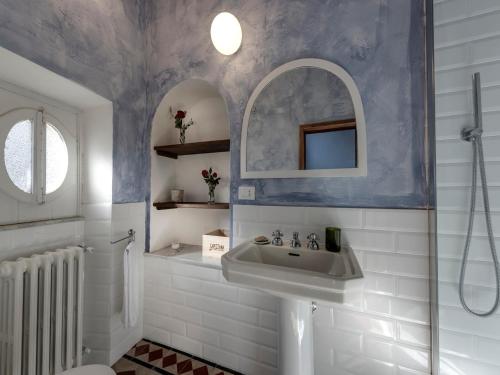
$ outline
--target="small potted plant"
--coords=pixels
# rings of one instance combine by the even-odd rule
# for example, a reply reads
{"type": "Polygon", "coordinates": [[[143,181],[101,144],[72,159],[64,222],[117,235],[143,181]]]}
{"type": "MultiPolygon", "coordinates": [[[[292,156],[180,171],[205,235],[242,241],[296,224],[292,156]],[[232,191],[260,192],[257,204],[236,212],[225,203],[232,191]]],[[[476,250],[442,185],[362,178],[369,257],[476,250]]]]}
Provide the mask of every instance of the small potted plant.
{"type": "Polygon", "coordinates": [[[178,110],[174,116],[173,112],[171,107],[170,109],[170,113],[173,118],[174,118],[175,128],[179,129],[180,133],[180,137],[179,140],[181,144],[184,144],[186,140],[186,131],[189,127],[193,125],[194,123],[192,119],[186,122],[185,120],[187,113],[187,111],[178,110]]]}
{"type": "Polygon", "coordinates": [[[221,179],[214,170],[210,166],[209,170],[203,170],[201,173],[204,180],[207,185],[208,185],[209,189],[209,197],[208,204],[215,204],[215,188],[219,183],[221,179]]]}

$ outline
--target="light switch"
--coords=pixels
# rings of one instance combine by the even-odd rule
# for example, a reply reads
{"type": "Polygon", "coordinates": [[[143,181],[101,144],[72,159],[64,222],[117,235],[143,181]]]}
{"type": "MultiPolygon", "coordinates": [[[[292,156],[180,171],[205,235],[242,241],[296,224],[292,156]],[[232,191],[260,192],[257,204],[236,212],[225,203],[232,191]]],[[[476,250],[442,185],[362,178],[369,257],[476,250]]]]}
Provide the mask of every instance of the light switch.
{"type": "Polygon", "coordinates": [[[255,187],[253,186],[239,186],[238,191],[238,199],[241,200],[255,200],[255,187]]]}

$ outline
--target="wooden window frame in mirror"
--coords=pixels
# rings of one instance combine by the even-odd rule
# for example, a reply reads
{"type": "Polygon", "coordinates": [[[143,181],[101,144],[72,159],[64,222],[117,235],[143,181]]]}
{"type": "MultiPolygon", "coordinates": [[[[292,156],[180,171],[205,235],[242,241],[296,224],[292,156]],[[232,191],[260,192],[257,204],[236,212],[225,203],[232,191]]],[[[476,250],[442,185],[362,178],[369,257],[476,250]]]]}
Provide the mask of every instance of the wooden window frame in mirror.
{"type": "MultiPolygon", "coordinates": [[[[356,120],[354,118],[341,120],[315,123],[307,124],[300,125],[299,130],[299,170],[305,170],[306,160],[306,145],[305,138],[307,134],[311,134],[318,133],[334,131],[339,130],[356,130],[356,120]]],[[[358,164],[357,151],[357,138],[355,143],[356,147],[355,149],[356,159],[356,168],[358,164]]],[[[356,132],[356,139],[357,137],[357,130],[356,132]]]]}

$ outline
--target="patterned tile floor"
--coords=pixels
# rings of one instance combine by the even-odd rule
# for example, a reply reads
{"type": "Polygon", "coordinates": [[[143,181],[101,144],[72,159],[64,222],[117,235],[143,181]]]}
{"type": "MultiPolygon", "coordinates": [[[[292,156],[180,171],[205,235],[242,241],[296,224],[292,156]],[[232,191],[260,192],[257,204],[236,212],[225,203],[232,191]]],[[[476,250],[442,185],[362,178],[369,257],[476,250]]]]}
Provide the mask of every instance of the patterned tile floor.
{"type": "Polygon", "coordinates": [[[154,375],[158,374],[171,375],[242,375],[224,368],[213,363],[208,362],[196,357],[169,347],[154,343],[147,340],[141,340],[123,357],[112,367],[118,375],[154,375]]]}

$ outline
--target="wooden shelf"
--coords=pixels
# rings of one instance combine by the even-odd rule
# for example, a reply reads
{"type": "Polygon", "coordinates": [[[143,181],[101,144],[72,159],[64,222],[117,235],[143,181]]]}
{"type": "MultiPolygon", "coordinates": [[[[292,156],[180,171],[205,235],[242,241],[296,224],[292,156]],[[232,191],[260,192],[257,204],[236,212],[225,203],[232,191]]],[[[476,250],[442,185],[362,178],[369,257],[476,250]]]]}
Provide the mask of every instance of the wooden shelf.
{"type": "Polygon", "coordinates": [[[221,203],[209,204],[205,202],[184,202],[180,203],[172,202],[156,202],[152,205],[158,210],[162,210],[180,208],[189,208],[212,209],[229,209],[229,203],[221,203]]]}
{"type": "Polygon", "coordinates": [[[180,155],[204,154],[209,153],[225,152],[230,150],[230,139],[223,139],[225,140],[220,140],[180,144],[159,146],[155,146],[154,148],[158,155],[175,159],[180,155]]]}

